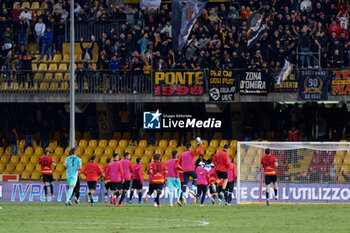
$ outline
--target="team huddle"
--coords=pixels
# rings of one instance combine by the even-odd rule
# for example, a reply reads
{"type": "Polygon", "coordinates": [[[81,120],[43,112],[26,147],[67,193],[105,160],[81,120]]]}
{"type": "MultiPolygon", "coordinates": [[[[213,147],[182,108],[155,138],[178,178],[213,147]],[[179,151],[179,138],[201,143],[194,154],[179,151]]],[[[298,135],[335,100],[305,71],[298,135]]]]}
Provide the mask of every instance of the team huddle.
{"type": "MultiPolygon", "coordinates": [[[[201,139],[196,138],[200,148],[196,152],[190,143],[186,144],[186,149],[179,158],[178,153],[175,149],[172,153],[172,158],[168,160],[166,164],[162,163],[160,154],[155,154],[147,169],[147,173],[149,176],[149,187],[144,199],[142,199],[143,179],[143,169],[140,158],[136,158],[136,164],[132,165],[130,153],[125,152],[122,160],[117,153],[113,155],[113,160],[107,159],[107,165],[101,168],[99,164],[95,162],[95,156],[91,155],[89,163],[82,168],[82,163],[80,158],[75,155],[76,151],[74,147],[69,151],[69,155],[64,162],[64,167],[66,167],[66,178],[68,186],[65,204],[68,206],[72,205],[72,197],[78,205],[80,193],[80,172],[85,175],[89,191],[86,198],[91,201],[91,206],[95,206],[93,195],[96,189],[98,179],[101,175],[104,179],[105,189],[104,203],[108,203],[111,207],[115,206],[122,207],[126,197],[131,205],[136,189],[139,204],[147,202],[150,197],[154,196],[154,207],[160,207],[160,196],[165,185],[167,185],[169,190],[169,204],[172,208],[174,204],[174,195],[176,191],[176,204],[180,206],[187,204],[185,196],[190,178],[192,178],[192,183],[189,192],[193,200],[193,204],[199,203],[203,206],[209,187],[211,203],[216,204],[216,198],[219,204],[230,205],[233,196],[234,184],[236,180],[236,168],[229,156],[228,152],[229,146],[224,144],[223,150],[218,152],[206,162],[201,154],[203,146],[201,139]],[[126,196],[131,186],[128,198],[126,196]],[[196,162],[197,155],[199,158],[196,162]]],[[[270,182],[274,183],[275,199],[277,195],[277,179],[275,168],[278,165],[274,156],[269,155],[269,149],[265,149],[265,155],[260,161],[263,166],[265,171],[266,193],[266,198],[268,206],[269,195],[268,191],[270,182]]],[[[47,186],[50,182],[51,194],[53,198],[53,181],[51,165],[56,166],[49,154],[49,152],[45,152],[45,156],[39,159],[42,169],[46,201],[48,196],[47,191],[47,186]]]]}

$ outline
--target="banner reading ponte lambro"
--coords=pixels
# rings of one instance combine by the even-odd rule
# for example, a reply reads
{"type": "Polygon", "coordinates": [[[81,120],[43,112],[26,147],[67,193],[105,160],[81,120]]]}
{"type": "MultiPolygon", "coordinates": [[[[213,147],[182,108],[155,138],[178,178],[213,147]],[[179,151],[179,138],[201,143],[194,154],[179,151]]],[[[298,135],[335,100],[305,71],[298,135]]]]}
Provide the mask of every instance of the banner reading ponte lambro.
{"type": "Polygon", "coordinates": [[[203,89],[204,77],[202,71],[159,71],[154,73],[153,77],[153,81],[154,91],[153,92],[155,96],[188,96],[186,95],[195,96],[199,96],[203,95],[203,89]]]}
{"type": "MultiPolygon", "coordinates": [[[[292,71],[292,73],[280,84],[282,85],[277,85],[274,81],[273,88],[272,92],[297,92],[298,90],[298,84],[297,75],[296,71],[292,71]]],[[[273,76],[277,74],[276,73],[272,73],[273,76]]]]}
{"type": "Polygon", "coordinates": [[[342,71],[336,70],[338,71],[333,71],[332,81],[331,88],[331,94],[334,95],[350,95],[350,70],[340,70],[342,71]]]}
{"type": "Polygon", "coordinates": [[[320,70],[303,70],[300,72],[299,79],[299,100],[327,100],[328,98],[328,71],[320,70]]]}
{"type": "Polygon", "coordinates": [[[268,84],[267,75],[265,71],[248,71],[243,73],[240,77],[240,81],[239,86],[241,95],[266,95],[267,93],[267,88],[268,84]]]}
{"type": "MultiPolygon", "coordinates": [[[[279,200],[276,202],[297,203],[350,203],[350,187],[346,184],[309,183],[278,183],[278,194],[279,200]]],[[[44,187],[42,182],[4,182],[0,184],[0,202],[45,202],[44,191],[44,187]]],[[[263,202],[265,198],[265,190],[264,186],[260,195],[259,182],[241,182],[240,196],[241,203],[250,202],[257,202],[261,199],[263,202]]],[[[49,197],[49,202],[65,202],[66,192],[68,187],[65,182],[54,182],[54,198],[49,197]]],[[[94,196],[95,202],[103,202],[105,189],[102,182],[98,182],[94,196]]],[[[169,191],[168,187],[164,187],[161,194],[160,199],[161,202],[168,202],[169,195],[169,191]]],[[[82,197],[88,192],[88,187],[86,182],[81,182],[80,195],[82,197]]],[[[143,199],[148,191],[148,182],[144,182],[143,191],[143,199]]],[[[189,189],[188,187],[185,196],[188,202],[192,202],[192,197],[189,193],[189,189]]],[[[233,203],[235,203],[237,190],[235,186],[233,196],[233,203]]],[[[137,202],[138,195],[136,191],[133,197],[133,201],[137,202]]],[[[207,191],[206,203],[210,203],[209,193],[207,191]]],[[[270,190],[270,198],[273,198],[273,190],[270,190]]],[[[81,198],[80,199],[81,202],[85,202],[85,198],[81,198]]],[[[176,199],[176,191],[174,197],[176,199]]]]}
{"type": "Polygon", "coordinates": [[[212,101],[230,101],[234,100],[234,95],[236,87],[236,79],[233,73],[233,71],[225,70],[210,70],[209,87],[209,100],[212,101]]]}

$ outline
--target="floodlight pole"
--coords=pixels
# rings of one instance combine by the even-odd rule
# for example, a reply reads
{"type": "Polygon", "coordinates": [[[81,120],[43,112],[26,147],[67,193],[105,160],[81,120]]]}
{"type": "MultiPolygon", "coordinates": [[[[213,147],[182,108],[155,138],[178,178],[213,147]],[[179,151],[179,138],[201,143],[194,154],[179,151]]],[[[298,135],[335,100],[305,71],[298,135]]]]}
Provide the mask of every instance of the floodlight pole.
{"type": "Polygon", "coordinates": [[[75,67],[74,46],[75,42],[74,35],[74,0],[71,0],[70,3],[70,148],[76,147],[75,146],[75,83],[74,79],[75,67]]]}

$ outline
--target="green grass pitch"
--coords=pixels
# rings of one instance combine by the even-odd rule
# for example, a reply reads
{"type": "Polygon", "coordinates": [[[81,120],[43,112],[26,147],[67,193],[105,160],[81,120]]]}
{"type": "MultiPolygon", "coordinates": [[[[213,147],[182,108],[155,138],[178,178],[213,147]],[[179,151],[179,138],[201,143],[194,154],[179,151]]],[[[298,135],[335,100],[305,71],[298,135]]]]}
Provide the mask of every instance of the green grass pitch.
{"type": "Polygon", "coordinates": [[[223,206],[207,204],[203,207],[190,205],[170,208],[165,202],[160,208],[153,207],[150,203],[140,205],[136,204],[127,204],[123,207],[108,207],[103,203],[97,203],[95,207],[91,207],[85,202],[68,208],[62,203],[0,203],[0,223],[0,232],[28,232],[32,233],[71,232],[123,233],[142,232],[179,232],[183,233],[190,232],[209,232],[213,233],[232,232],[325,232],[350,232],[350,226],[349,222],[350,212],[348,205],[272,205],[268,206],[256,204],[223,206]]]}

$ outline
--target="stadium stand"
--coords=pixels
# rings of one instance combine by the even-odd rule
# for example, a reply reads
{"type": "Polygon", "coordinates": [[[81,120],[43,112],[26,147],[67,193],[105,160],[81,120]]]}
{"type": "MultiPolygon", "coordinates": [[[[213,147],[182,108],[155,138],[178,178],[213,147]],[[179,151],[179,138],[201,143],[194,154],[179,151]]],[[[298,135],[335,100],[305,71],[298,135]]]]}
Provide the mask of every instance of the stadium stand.
{"type": "MultiPolygon", "coordinates": [[[[117,4],[113,6],[107,6],[105,1],[94,1],[94,5],[84,1],[76,1],[76,42],[83,38],[82,51],[80,43],[75,43],[75,62],[84,62],[84,71],[92,71],[94,78],[94,85],[83,84],[83,89],[76,90],[89,92],[98,91],[102,92],[108,89],[103,81],[108,77],[111,70],[109,63],[114,55],[120,63],[115,68],[122,71],[123,80],[130,76],[137,76],[141,84],[146,82],[147,72],[134,72],[134,68],[139,66],[143,69],[150,64],[153,70],[164,69],[208,69],[266,68],[271,72],[281,69],[286,58],[297,67],[332,68],[340,68],[350,65],[349,53],[350,45],[348,30],[350,6],[346,1],[313,1],[311,5],[299,1],[248,1],[238,0],[231,3],[208,5],[196,24],[183,51],[174,53],[171,48],[172,33],[171,28],[170,8],[166,3],[158,10],[142,10],[136,5],[117,4]],[[261,41],[248,51],[247,46],[247,18],[261,6],[268,3],[268,30],[261,41]],[[141,51],[142,40],[146,42],[146,49],[141,51]],[[140,65],[135,61],[136,57],[141,61],[140,65]],[[92,41],[93,34],[97,41],[92,41]]],[[[2,77],[10,70],[24,70],[29,68],[22,65],[29,56],[19,49],[24,44],[25,50],[34,55],[30,72],[34,72],[35,80],[43,80],[47,82],[35,82],[33,90],[28,86],[17,83],[15,78],[19,72],[7,73],[7,82],[3,83],[3,89],[16,89],[26,88],[32,91],[67,91],[69,85],[65,82],[55,83],[56,81],[69,79],[69,73],[62,73],[68,70],[70,57],[68,40],[67,23],[69,23],[69,6],[67,0],[56,0],[47,5],[45,1],[24,1],[18,2],[0,1],[3,10],[0,14],[3,23],[0,29],[0,45],[4,45],[1,55],[0,69],[5,68],[2,77]],[[54,57],[46,62],[46,57],[40,63],[37,45],[38,37],[34,27],[41,18],[44,25],[53,29],[53,43],[49,45],[54,57]],[[19,59],[17,51],[26,56],[19,59]],[[21,26],[22,17],[27,26],[21,26]],[[6,63],[6,54],[11,54],[6,63]],[[18,60],[22,61],[13,67],[18,60]]],[[[134,91],[139,92],[147,92],[139,85],[134,91]]]]}

